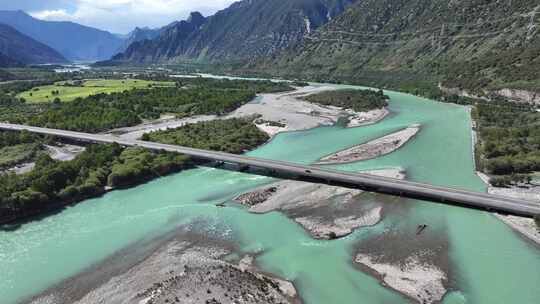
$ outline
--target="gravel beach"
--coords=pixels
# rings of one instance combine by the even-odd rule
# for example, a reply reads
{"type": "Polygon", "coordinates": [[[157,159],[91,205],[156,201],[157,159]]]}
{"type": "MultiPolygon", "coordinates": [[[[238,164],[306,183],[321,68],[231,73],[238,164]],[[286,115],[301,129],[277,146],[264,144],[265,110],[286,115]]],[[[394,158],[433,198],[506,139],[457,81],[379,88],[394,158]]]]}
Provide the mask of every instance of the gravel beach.
{"type": "Polygon", "coordinates": [[[68,279],[31,300],[32,304],[59,304],[76,303],[80,304],[111,303],[131,303],[146,304],[179,303],[193,304],[198,303],[243,303],[247,304],[264,303],[300,303],[295,287],[292,283],[257,271],[256,267],[252,264],[253,258],[245,255],[240,261],[226,261],[226,257],[235,252],[235,246],[229,242],[192,231],[184,226],[165,238],[127,248],[76,276],[68,279]]]}

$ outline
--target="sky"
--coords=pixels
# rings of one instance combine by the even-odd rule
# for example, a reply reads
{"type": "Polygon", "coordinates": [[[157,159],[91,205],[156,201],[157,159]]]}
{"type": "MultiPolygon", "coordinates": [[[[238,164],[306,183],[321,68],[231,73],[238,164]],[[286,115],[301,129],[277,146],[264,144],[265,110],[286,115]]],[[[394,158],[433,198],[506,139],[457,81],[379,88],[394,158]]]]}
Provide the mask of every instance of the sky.
{"type": "Polygon", "coordinates": [[[198,11],[207,16],[230,5],[235,0],[0,0],[0,10],[22,10],[39,19],[59,21],[71,21],[125,35],[136,27],[146,27],[157,28],[178,20],[186,19],[191,11],[198,11]]]}

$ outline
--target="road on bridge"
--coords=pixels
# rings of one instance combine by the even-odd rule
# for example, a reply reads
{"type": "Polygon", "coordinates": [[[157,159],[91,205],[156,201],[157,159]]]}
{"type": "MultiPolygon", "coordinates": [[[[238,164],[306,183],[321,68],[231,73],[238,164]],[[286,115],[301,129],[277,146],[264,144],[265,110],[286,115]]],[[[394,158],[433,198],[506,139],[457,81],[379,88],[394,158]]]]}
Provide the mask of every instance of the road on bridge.
{"type": "Polygon", "coordinates": [[[446,204],[489,211],[528,217],[532,217],[540,214],[540,202],[531,202],[518,199],[468,191],[425,184],[365,174],[339,171],[326,169],[320,167],[295,164],[287,162],[264,159],[232,154],[143,141],[122,139],[111,135],[93,134],[12,124],[0,123],[0,130],[21,131],[25,130],[30,132],[81,141],[100,143],[115,143],[125,146],[141,147],[153,150],[173,152],[189,155],[195,159],[214,161],[239,165],[245,167],[264,169],[262,175],[276,176],[280,174],[292,179],[339,186],[404,197],[424,200],[446,204]]]}

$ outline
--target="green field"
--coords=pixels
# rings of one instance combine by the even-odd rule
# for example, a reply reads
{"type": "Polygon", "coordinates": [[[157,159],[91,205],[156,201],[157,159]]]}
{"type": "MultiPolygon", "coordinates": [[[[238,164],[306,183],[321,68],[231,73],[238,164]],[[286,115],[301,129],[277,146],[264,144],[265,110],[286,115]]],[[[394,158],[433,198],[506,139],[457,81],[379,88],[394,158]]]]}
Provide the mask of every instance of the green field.
{"type": "Polygon", "coordinates": [[[83,98],[92,95],[103,93],[108,94],[136,88],[148,88],[151,86],[174,86],[174,82],[163,82],[129,79],[101,79],[97,80],[85,80],[78,84],[71,82],[59,82],[54,85],[43,86],[34,88],[33,89],[19,94],[17,97],[22,98],[31,103],[51,102],[58,97],[61,101],[71,101],[79,97],[83,98]],[[69,86],[65,84],[70,84],[69,86]]]}

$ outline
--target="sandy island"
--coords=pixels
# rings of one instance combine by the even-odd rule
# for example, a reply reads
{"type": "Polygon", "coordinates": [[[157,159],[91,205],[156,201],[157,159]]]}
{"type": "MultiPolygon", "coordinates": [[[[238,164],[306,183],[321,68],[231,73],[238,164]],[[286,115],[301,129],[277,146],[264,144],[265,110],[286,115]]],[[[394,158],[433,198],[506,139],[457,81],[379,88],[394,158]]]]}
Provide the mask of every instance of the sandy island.
{"type": "Polygon", "coordinates": [[[371,274],[380,280],[382,285],[395,290],[419,303],[440,303],[450,286],[449,276],[451,263],[448,254],[448,239],[439,233],[428,228],[418,235],[416,227],[392,227],[384,232],[358,244],[353,262],[363,271],[371,274]]]}
{"type": "Polygon", "coordinates": [[[353,127],[362,126],[378,122],[386,117],[390,113],[386,108],[373,110],[366,112],[356,112],[352,110],[329,106],[320,105],[302,100],[301,97],[325,91],[336,90],[336,88],[331,86],[308,86],[295,89],[297,91],[272,94],[261,94],[257,101],[245,105],[228,115],[228,117],[243,117],[256,115],[260,115],[262,120],[276,122],[283,125],[282,127],[271,126],[268,124],[257,125],[260,129],[272,136],[285,131],[294,131],[311,129],[321,126],[334,125],[341,118],[348,118],[349,120],[347,127],[353,127]]]}
{"type": "Polygon", "coordinates": [[[393,152],[403,146],[417,134],[420,130],[420,125],[412,125],[410,127],[363,144],[358,145],[323,158],[316,164],[320,165],[349,163],[376,158],[393,152]]]}
{"type": "MultiPolygon", "coordinates": [[[[382,216],[383,202],[369,198],[362,194],[371,195],[360,190],[295,181],[281,181],[237,196],[234,201],[249,207],[249,212],[256,213],[266,213],[274,211],[280,211],[298,223],[316,239],[333,239],[348,235],[360,227],[373,226],[380,222],[382,216]]],[[[369,174],[402,179],[406,176],[402,169],[385,169],[363,172],[369,174]]]]}
{"type": "Polygon", "coordinates": [[[101,303],[124,303],[153,304],[176,303],[190,304],[209,303],[244,303],[248,304],[265,303],[300,303],[295,287],[290,282],[259,272],[252,263],[254,259],[250,256],[244,256],[234,261],[229,258],[236,251],[231,243],[188,230],[192,228],[184,227],[173,233],[167,239],[148,244],[139,244],[131,248],[125,249],[104,261],[46,291],[32,300],[32,304],[51,303],[59,304],[66,303],[88,304],[101,303]],[[146,248],[142,253],[140,248],[146,248]]]}
{"type": "Polygon", "coordinates": [[[404,262],[399,265],[395,264],[378,263],[377,258],[369,255],[359,254],[355,257],[355,262],[369,268],[380,276],[385,284],[394,289],[404,294],[420,303],[437,303],[441,301],[446,292],[443,282],[446,280],[446,274],[441,270],[433,265],[421,263],[419,257],[408,257],[404,262]]]}

